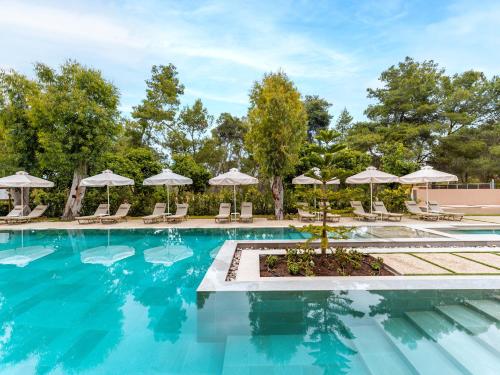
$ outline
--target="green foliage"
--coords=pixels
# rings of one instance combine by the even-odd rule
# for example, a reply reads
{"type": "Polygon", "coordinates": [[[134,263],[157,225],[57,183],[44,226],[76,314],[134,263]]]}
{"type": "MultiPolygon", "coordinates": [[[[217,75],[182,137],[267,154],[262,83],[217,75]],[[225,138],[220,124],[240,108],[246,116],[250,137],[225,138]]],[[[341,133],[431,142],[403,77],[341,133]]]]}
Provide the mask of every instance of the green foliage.
{"type": "Polygon", "coordinates": [[[204,191],[207,187],[208,181],[211,177],[209,172],[201,165],[197,163],[191,155],[183,154],[177,154],[173,156],[173,161],[172,170],[176,173],[181,174],[192,179],[193,183],[192,187],[195,192],[200,192],[204,191]]]}
{"type": "Polygon", "coordinates": [[[151,146],[158,143],[162,134],[168,129],[172,128],[180,102],[179,98],[184,92],[184,87],[180,82],[177,76],[178,72],[174,65],[171,64],[167,65],[154,65],[151,70],[151,78],[147,82],[146,97],[141,104],[133,108],[132,116],[136,121],[131,123],[128,130],[135,146],[151,146]]]}
{"type": "Polygon", "coordinates": [[[372,270],[374,275],[379,275],[384,266],[384,262],[382,258],[380,257],[378,257],[371,261],[370,262],[370,266],[372,270]]]}
{"type": "Polygon", "coordinates": [[[300,98],[300,94],[284,72],[266,74],[262,82],[255,82],[250,95],[250,106],[248,117],[250,127],[247,138],[247,146],[252,152],[260,167],[262,173],[267,176],[283,176],[287,173],[291,172],[298,161],[298,155],[301,143],[306,137],[307,115],[300,98]]]}
{"type": "Polygon", "coordinates": [[[278,219],[283,219],[283,177],[292,172],[298,161],[301,144],[306,139],[307,121],[307,115],[299,93],[290,79],[282,72],[265,74],[263,81],[255,83],[250,94],[250,106],[248,114],[249,128],[246,139],[246,145],[258,164],[261,174],[272,178],[272,184],[273,198],[275,202],[275,214],[278,219]]]}
{"type": "Polygon", "coordinates": [[[335,130],[340,133],[342,139],[345,139],[347,135],[349,130],[352,126],[353,118],[347,110],[345,107],[340,114],[339,117],[336,122],[335,126],[335,130]]]}
{"type": "Polygon", "coordinates": [[[397,186],[396,188],[392,188],[388,187],[384,189],[380,192],[377,195],[378,200],[382,201],[387,209],[391,212],[404,212],[405,208],[404,202],[407,200],[410,194],[410,188],[407,186],[397,186]]]}
{"type": "Polygon", "coordinates": [[[270,269],[274,269],[276,266],[278,261],[278,257],[274,255],[268,255],[265,259],[265,263],[268,268],[270,269]]]}
{"type": "Polygon", "coordinates": [[[313,256],[315,253],[313,249],[306,247],[302,248],[294,248],[286,250],[286,259],[288,272],[292,275],[297,275],[301,273],[306,276],[314,276],[314,263],[313,256]]]}
{"type": "Polygon", "coordinates": [[[326,130],[329,128],[332,115],[328,112],[332,104],[316,95],[306,95],[304,101],[304,106],[307,113],[307,132],[309,141],[311,142],[320,130],[326,130]]]}
{"type": "MultiPolygon", "coordinates": [[[[201,147],[204,135],[207,130],[211,125],[213,121],[213,117],[208,114],[208,110],[204,107],[201,99],[197,99],[192,106],[185,106],[180,112],[175,133],[177,136],[181,133],[184,137],[183,142],[186,142],[190,153],[194,158],[201,147]]],[[[169,144],[172,144],[171,139],[167,136],[170,140],[169,144]]]]}
{"type": "Polygon", "coordinates": [[[347,275],[349,269],[359,270],[361,266],[364,256],[365,255],[354,249],[348,249],[339,247],[335,249],[332,255],[336,262],[339,267],[337,271],[342,275],[347,275]]]}

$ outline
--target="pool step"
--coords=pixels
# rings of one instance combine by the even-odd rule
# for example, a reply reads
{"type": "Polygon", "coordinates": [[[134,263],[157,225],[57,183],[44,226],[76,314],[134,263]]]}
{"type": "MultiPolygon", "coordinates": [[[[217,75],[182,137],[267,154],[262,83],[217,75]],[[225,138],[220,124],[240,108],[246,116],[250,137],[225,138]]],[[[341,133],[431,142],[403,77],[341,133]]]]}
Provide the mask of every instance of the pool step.
{"type": "Polygon", "coordinates": [[[381,374],[396,374],[400,375],[407,374],[419,374],[411,363],[398,349],[383,331],[380,327],[374,324],[352,325],[349,327],[355,336],[355,343],[363,360],[372,374],[376,375],[381,374]]]}
{"type": "Polygon", "coordinates": [[[446,351],[469,372],[473,374],[498,374],[498,368],[500,368],[500,357],[496,355],[471,335],[463,331],[458,330],[450,321],[435,311],[417,311],[404,313],[408,319],[416,325],[424,333],[438,344],[446,351]]]}
{"type": "Polygon", "coordinates": [[[247,375],[259,373],[264,374],[287,374],[285,375],[332,373],[371,375],[359,354],[354,350],[349,340],[338,340],[335,335],[322,334],[315,336],[315,340],[309,340],[304,335],[267,335],[253,336],[243,335],[227,336],[222,371],[222,375],[247,375]]]}
{"type": "Polygon", "coordinates": [[[484,299],[482,300],[468,300],[464,303],[473,308],[492,319],[500,323],[500,300],[495,301],[491,299],[484,299]]]}
{"type": "Polygon", "coordinates": [[[455,323],[469,332],[474,335],[488,345],[489,345],[490,349],[500,356],[500,329],[497,328],[494,322],[478,312],[463,305],[445,305],[443,306],[437,306],[436,309],[455,323]]]}
{"type": "Polygon", "coordinates": [[[436,369],[439,369],[439,374],[445,375],[447,374],[468,373],[454,358],[449,356],[433,340],[429,339],[410,322],[406,319],[402,318],[376,318],[377,323],[381,327],[392,342],[413,366],[419,374],[425,375],[427,374],[432,375],[436,373],[436,369]]]}

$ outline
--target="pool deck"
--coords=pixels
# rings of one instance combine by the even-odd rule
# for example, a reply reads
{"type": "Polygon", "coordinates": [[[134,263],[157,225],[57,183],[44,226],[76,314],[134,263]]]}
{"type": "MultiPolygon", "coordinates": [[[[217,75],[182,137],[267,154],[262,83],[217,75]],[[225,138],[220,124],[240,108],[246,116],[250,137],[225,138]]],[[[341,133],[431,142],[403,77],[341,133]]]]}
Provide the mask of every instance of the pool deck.
{"type": "MultiPolygon", "coordinates": [[[[310,223],[293,220],[272,220],[264,218],[255,218],[253,223],[241,223],[237,222],[223,223],[215,223],[214,219],[204,218],[200,219],[196,218],[177,223],[165,223],[145,224],[141,218],[137,217],[133,217],[124,222],[113,224],[102,224],[100,223],[79,225],[77,221],[48,221],[44,220],[25,224],[10,225],[4,224],[0,224],[0,229],[82,229],[86,228],[91,229],[106,229],[159,228],[265,228],[276,228],[294,226],[302,226],[310,223]]],[[[356,220],[351,217],[342,217],[339,223],[334,223],[329,225],[360,226],[392,226],[407,225],[416,228],[424,227],[427,228],[437,228],[466,225],[470,226],[491,225],[500,225],[500,216],[466,216],[461,222],[451,221],[442,221],[436,222],[413,219],[406,217],[400,222],[379,221],[371,222],[356,220]]]]}

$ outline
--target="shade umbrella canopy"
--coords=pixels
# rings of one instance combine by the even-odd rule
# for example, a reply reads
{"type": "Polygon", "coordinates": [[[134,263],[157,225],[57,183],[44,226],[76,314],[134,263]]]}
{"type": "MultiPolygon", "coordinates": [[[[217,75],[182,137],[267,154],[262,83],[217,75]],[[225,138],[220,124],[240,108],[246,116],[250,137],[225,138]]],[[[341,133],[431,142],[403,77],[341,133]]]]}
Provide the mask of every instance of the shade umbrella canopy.
{"type": "MultiPolygon", "coordinates": [[[[301,185],[314,185],[314,188],[316,188],[316,185],[323,185],[322,181],[319,180],[311,177],[304,174],[301,175],[296,177],[292,179],[292,184],[301,185]]],[[[334,178],[326,182],[327,185],[337,184],[340,184],[340,180],[336,178],[334,178]]],[[[314,195],[314,208],[316,208],[316,198],[314,195]]]]}
{"type": "MultiPolygon", "coordinates": [[[[28,173],[24,171],[17,171],[16,174],[0,178],[0,187],[15,188],[49,188],[54,186],[54,183],[52,182],[38,177],[32,176],[28,173]]],[[[23,216],[24,214],[24,203],[23,201],[24,195],[21,191],[21,204],[23,207],[23,216]]]]}
{"type": "Polygon", "coordinates": [[[134,180],[119,175],[114,173],[110,170],[106,170],[101,173],[94,176],[88,177],[81,180],[80,186],[91,187],[102,187],[107,186],[108,213],[109,215],[109,186],[125,186],[134,184],[134,180]]]}
{"type": "Polygon", "coordinates": [[[252,176],[243,173],[239,171],[235,168],[231,168],[230,171],[210,179],[209,182],[210,185],[223,186],[233,186],[234,202],[234,212],[236,215],[236,185],[250,185],[258,183],[258,179],[252,176]]]}
{"type": "Polygon", "coordinates": [[[29,187],[46,188],[53,187],[54,183],[50,181],[37,177],[29,175],[29,173],[22,171],[17,171],[16,174],[0,178],[0,187],[19,188],[29,187]]]}
{"type": "MultiPolygon", "coordinates": [[[[321,181],[305,175],[306,174],[302,174],[302,175],[296,177],[292,179],[292,184],[303,185],[322,185],[321,181]]],[[[330,179],[332,180],[327,181],[327,185],[338,184],[340,184],[340,180],[336,178],[330,179]]]]}
{"type": "Polygon", "coordinates": [[[106,170],[101,173],[94,176],[88,177],[81,180],[80,186],[93,187],[116,186],[122,186],[133,185],[134,181],[130,178],[124,177],[114,173],[110,170],[106,170]]]}
{"type": "Polygon", "coordinates": [[[384,183],[392,183],[400,181],[399,177],[379,170],[372,166],[366,168],[366,170],[354,175],[347,178],[345,183],[352,184],[370,184],[370,212],[372,212],[373,200],[373,184],[384,183]]]}
{"type": "Polygon", "coordinates": [[[148,178],[143,181],[143,185],[149,186],[162,185],[167,186],[167,213],[170,214],[169,190],[169,186],[189,185],[193,183],[192,179],[175,173],[168,169],[163,169],[161,173],[148,178]]]}
{"type": "Polygon", "coordinates": [[[404,184],[426,184],[426,200],[427,212],[428,210],[428,203],[429,199],[428,192],[428,186],[429,182],[447,182],[458,181],[458,177],[455,175],[449,173],[436,170],[430,166],[423,166],[420,170],[401,177],[400,182],[404,184]]]}

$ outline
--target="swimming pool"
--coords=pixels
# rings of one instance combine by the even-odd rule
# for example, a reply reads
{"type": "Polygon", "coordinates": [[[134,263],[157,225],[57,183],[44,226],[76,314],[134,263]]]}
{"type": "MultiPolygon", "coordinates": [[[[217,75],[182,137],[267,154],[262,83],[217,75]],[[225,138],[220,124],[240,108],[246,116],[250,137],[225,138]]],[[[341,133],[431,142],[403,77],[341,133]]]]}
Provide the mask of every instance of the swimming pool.
{"type": "Polygon", "coordinates": [[[0,233],[0,258],[15,264],[0,264],[0,373],[39,374],[81,373],[86,374],[200,374],[302,373],[318,374],[434,373],[439,368],[442,373],[495,373],[500,366],[499,291],[414,291],[298,292],[196,293],[196,289],[218,249],[226,239],[296,239],[304,236],[291,229],[161,229],[155,230],[124,230],[16,231],[0,233]]]}
{"type": "Polygon", "coordinates": [[[441,229],[440,227],[439,231],[444,232],[449,234],[468,235],[500,235],[500,229],[496,228],[492,228],[488,229],[482,228],[475,229],[473,228],[463,228],[465,229],[451,228],[452,229],[447,228],[441,229]]]}

